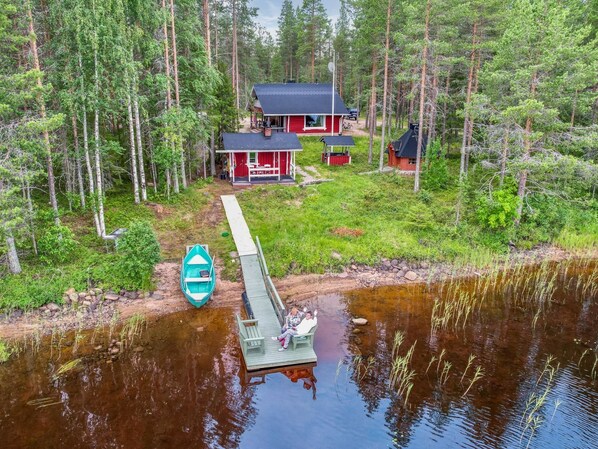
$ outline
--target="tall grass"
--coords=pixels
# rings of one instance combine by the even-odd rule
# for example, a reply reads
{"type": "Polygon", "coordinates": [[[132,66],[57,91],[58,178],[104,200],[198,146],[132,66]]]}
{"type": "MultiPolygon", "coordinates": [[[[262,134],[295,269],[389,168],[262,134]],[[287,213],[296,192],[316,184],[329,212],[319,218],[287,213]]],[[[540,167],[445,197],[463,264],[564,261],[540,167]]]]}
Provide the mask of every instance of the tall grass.
{"type": "Polygon", "coordinates": [[[552,355],[548,355],[543,368],[536,381],[533,389],[527,399],[525,409],[522,416],[521,423],[522,430],[520,440],[522,441],[524,436],[528,435],[527,444],[528,448],[535,433],[544,421],[542,411],[547,401],[547,398],[553,387],[556,375],[559,369],[559,364],[555,363],[555,359],[552,355]]]}
{"type": "Polygon", "coordinates": [[[500,305],[514,307],[527,312],[530,317],[530,323],[534,329],[540,320],[553,303],[555,294],[560,283],[578,296],[595,296],[598,292],[598,265],[591,259],[567,260],[559,262],[544,261],[535,266],[530,266],[522,260],[508,259],[496,260],[482,271],[470,266],[462,269],[474,277],[474,281],[463,277],[457,276],[458,272],[453,267],[453,276],[441,284],[434,300],[431,317],[431,332],[444,331],[456,331],[464,328],[470,319],[481,311],[482,305],[491,300],[500,301],[500,305]]]}
{"type": "Polygon", "coordinates": [[[402,398],[404,406],[408,404],[409,397],[413,388],[413,381],[416,374],[415,370],[411,369],[411,362],[417,341],[416,340],[404,355],[399,355],[400,347],[404,341],[404,333],[401,331],[397,331],[394,338],[394,343],[392,353],[393,357],[389,379],[389,384],[390,390],[394,392],[398,397],[402,398]]]}

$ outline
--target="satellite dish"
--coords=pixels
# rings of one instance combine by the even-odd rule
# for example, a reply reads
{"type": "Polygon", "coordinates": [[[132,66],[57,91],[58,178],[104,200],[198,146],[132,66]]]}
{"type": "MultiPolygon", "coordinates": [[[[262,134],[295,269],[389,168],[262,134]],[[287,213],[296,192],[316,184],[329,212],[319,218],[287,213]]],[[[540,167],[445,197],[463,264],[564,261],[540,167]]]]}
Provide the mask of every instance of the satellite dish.
{"type": "Polygon", "coordinates": [[[335,64],[333,62],[329,62],[328,65],[328,70],[332,73],[334,72],[335,64]]]}

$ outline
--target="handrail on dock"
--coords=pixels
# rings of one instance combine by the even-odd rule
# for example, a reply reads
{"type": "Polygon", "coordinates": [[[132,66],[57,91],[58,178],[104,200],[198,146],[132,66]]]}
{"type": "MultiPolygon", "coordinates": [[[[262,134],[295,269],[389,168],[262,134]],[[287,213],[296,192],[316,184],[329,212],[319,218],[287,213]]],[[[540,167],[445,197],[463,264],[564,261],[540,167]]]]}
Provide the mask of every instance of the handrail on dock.
{"type": "Polygon", "coordinates": [[[276,313],[278,319],[281,326],[284,322],[286,313],[286,309],[271,279],[259,239],[256,235],[256,245],[258,253],[258,258],[260,265],[268,296],[276,313]]]}

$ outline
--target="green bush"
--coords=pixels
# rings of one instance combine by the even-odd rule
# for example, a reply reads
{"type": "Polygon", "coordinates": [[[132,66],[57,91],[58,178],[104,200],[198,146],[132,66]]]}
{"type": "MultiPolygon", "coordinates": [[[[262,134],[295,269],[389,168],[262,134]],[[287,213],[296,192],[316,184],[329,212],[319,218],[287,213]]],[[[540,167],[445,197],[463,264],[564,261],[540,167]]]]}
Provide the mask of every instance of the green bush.
{"type": "Polygon", "coordinates": [[[491,192],[490,196],[484,195],[479,198],[476,203],[477,218],[482,226],[492,229],[506,229],[512,227],[517,213],[517,208],[520,202],[519,198],[511,188],[502,188],[504,189],[495,190],[491,192]]]}
{"type": "Polygon", "coordinates": [[[133,221],[129,226],[127,231],[124,235],[118,242],[118,253],[119,257],[116,265],[118,270],[124,287],[132,289],[139,288],[149,288],[151,284],[151,278],[155,264],[160,260],[160,246],[153,230],[147,221],[133,221]]]}
{"type": "Polygon", "coordinates": [[[45,232],[38,241],[38,247],[40,255],[40,259],[47,264],[62,263],[66,262],[72,255],[77,245],[72,232],[68,227],[52,225],[45,232]]]}
{"type": "Polygon", "coordinates": [[[4,291],[0,298],[0,310],[6,310],[10,311],[15,309],[28,310],[39,307],[47,303],[52,302],[60,303],[62,300],[62,294],[67,288],[67,281],[61,275],[49,275],[38,278],[24,274],[19,275],[13,275],[1,281],[0,282],[0,290],[4,291]]]}

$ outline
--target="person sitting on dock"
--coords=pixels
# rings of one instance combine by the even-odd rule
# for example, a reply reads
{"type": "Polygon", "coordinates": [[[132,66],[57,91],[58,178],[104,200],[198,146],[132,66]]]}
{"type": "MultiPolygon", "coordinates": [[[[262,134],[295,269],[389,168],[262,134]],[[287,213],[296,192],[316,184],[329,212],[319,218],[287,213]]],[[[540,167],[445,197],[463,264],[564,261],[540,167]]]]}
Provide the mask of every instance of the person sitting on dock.
{"type": "Polygon", "coordinates": [[[286,350],[290,341],[293,336],[299,336],[303,335],[308,334],[313,327],[317,325],[317,310],[312,313],[310,310],[305,313],[305,318],[295,327],[291,327],[278,336],[276,337],[271,337],[272,339],[277,341],[282,342],[283,346],[278,351],[282,351],[286,350]]]}
{"type": "Polygon", "coordinates": [[[306,307],[301,313],[297,307],[292,307],[289,313],[285,318],[285,322],[282,328],[281,332],[283,333],[289,329],[296,328],[299,324],[303,318],[305,313],[307,311],[306,307]]]}

